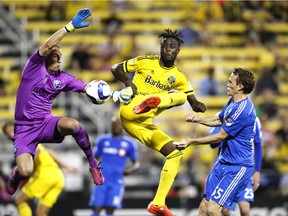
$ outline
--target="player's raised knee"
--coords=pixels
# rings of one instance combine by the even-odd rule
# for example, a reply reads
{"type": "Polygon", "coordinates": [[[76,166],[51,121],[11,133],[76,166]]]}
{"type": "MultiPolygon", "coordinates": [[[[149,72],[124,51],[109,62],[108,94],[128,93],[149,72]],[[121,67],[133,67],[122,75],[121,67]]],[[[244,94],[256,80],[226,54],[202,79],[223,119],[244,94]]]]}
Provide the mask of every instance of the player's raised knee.
{"type": "Polygon", "coordinates": [[[21,177],[23,179],[29,178],[33,173],[33,167],[31,166],[32,167],[26,166],[18,166],[18,170],[21,177]]]}
{"type": "Polygon", "coordinates": [[[60,119],[58,123],[59,132],[62,134],[63,132],[66,136],[67,132],[68,134],[72,134],[74,132],[80,127],[80,124],[76,119],[64,117],[60,119]]]}

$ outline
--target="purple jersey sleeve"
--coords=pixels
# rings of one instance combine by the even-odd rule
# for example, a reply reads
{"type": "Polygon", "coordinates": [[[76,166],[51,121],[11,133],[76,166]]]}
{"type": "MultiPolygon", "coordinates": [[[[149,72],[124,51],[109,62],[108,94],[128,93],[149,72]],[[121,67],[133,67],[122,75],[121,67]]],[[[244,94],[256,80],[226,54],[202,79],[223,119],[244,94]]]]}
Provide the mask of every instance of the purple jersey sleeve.
{"type": "Polygon", "coordinates": [[[32,77],[36,77],[41,71],[46,70],[45,63],[47,57],[41,57],[39,54],[39,50],[36,50],[31,56],[28,60],[23,70],[22,77],[27,78],[32,77]]]}
{"type": "Polygon", "coordinates": [[[83,92],[85,88],[86,84],[86,83],[80,80],[68,73],[63,71],[61,71],[60,76],[59,74],[58,79],[53,80],[53,84],[55,88],[58,88],[57,86],[60,84],[61,85],[59,88],[61,91],[66,92],[83,92]],[[61,81],[62,79],[63,83],[61,81]]]}

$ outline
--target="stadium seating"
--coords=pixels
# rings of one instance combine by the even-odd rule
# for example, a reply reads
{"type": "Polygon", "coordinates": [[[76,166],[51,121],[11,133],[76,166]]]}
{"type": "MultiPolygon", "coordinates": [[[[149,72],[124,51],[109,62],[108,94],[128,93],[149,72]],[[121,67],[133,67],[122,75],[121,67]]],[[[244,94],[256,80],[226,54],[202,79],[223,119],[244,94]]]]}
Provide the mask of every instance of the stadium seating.
{"type": "MultiPolygon", "coordinates": [[[[246,29],[246,24],[241,22],[235,22],[233,23],[212,21],[207,24],[207,29],[213,33],[216,47],[212,48],[202,47],[182,47],[179,56],[178,64],[193,82],[191,83],[196,83],[205,76],[205,71],[210,67],[215,67],[219,71],[229,71],[235,67],[245,67],[253,70],[257,73],[262,67],[263,62],[267,62],[265,58],[269,55],[267,50],[263,48],[241,48],[245,42],[242,36],[246,29]]],[[[189,13],[189,8],[193,8],[196,4],[193,2],[188,3],[169,1],[164,2],[155,2],[141,6],[136,4],[134,9],[129,9],[122,13],[117,13],[116,16],[123,20],[124,24],[121,29],[121,34],[115,36],[115,43],[120,47],[127,46],[131,40],[131,34],[135,32],[135,41],[140,48],[146,48],[157,53],[158,38],[154,35],[166,28],[177,29],[182,26],[182,21],[186,18],[189,13]]],[[[50,0],[32,2],[18,1],[15,2],[4,0],[3,5],[10,8],[16,18],[23,18],[27,20],[26,30],[31,32],[36,30],[40,32],[39,43],[43,43],[49,36],[51,32],[55,31],[64,26],[74,15],[77,10],[75,2],[67,4],[68,10],[67,9],[66,20],[54,22],[45,20],[45,9],[50,4],[50,0]]],[[[94,11],[96,11],[90,28],[83,29],[81,32],[72,34],[62,40],[61,44],[64,55],[69,56],[72,54],[75,44],[84,41],[96,47],[100,46],[108,41],[107,35],[102,34],[102,25],[101,20],[110,16],[112,12],[108,9],[110,4],[106,1],[100,2],[78,2],[77,7],[84,7],[88,6],[94,11]]],[[[277,41],[283,44],[287,44],[287,37],[288,27],[287,23],[265,23],[264,28],[277,34],[277,41]]],[[[13,67],[13,60],[9,59],[0,59],[0,68],[9,68],[13,67]]],[[[78,77],[88,81],[94,77],[94,72],[82,72],[78,77]]],[[[191,24],[195,30],[201,31],[203,25],[198,21],[191,24]]],[[[111,76],[104,73],[96,73],[100,78],[112,80],[111,76]]],[[[228,74],[221,72],[217,77],[220,81],[224,82],[228,74]]],[[[284,47],[277,52],[288,58],[288,50],[284,47]]],[[[280,85],[280,91],[286,94],[287,92],[285,85],[280,85]]],[[[15,85],[11,84],[10,91],[15,91],[15,85]]],[[[67,66],[70,59],[66,57],[65,64],[67,66]]],[[[249,11],[245,11],[247,17],[249,17],[249,11]]],[[[283,100],[279,100],[279,103],[283,104],[283,100]]],[[[272,62],[271,58],[268,62],[272,62]]],[[[260,16],[266,15],[257,14],[260,16]]]]}
{"type": "Polygon", "coordinates": [[[8,69],[12,67],[14,64],[14,62],[12,58],[0,58],[0,69],[4,70],[2,69],[8,68],[8,69]]]}
{"type": "Polygon", "coordinates": [[[4,121],[8,121],[13,119],[14,117],[14,111],[8,110],[1,110],[0,115],[1,122],[4,121]]]}
{"type": "Polygon", "coordinates": [[[97,72],[87,70],[89,71],[80,71],[82,72],[77,74],[77,78],[78,78],[86,82],[88,82],[95,79],[104,80],[108,82],[112,82],[114,78],[113,74],[109,72],[101,71],[97,71],[97,72]]]}
{"type": "Polygon", "coordinates": [[[6,108],[11,109],[13,110],[15,106],[16,99],[15,97],[7,96],[1,96],[0,99],[1,103],[0,104],[0,108],[6,108]]]}
{"type": "Polygon", "coordinates": [[[288,85],[285,83],[280,83],[279,86],[280,95],[287,96],[288,96],[288,85]]]}
{"type": "MultiPolygon", "coordinates": [[[[216,68],[218,72],[217,77],[221,82],[225,82],[229,71],[236,67],[245,67],[253,70],[257,74],[262,67],[273,62],[273,57],[266,48],[244,48],[245,39],[243,35],[247,28],[245,22],[236,22],[232,23],[212,21],[207,24],[207,28],[214,36],[214,47],[182,47],[178,59],[177,63],[180,67],[188,76],[197,92],[197,88],[200,80],[204,78],[206,70],[210,67],[216,68]]],[[[75,3],[69,3],[66,16],[66,20],[54,22],[45,20],[45,12],[44,8],[48,7],[50,1],[38,1],[32,4],[20,1],[15,2],[9,1],[3,1],[4,6],[13,8],[15,18],[23,18],[27,20],[26,30],[30,32],[35,31],[40,31],[39,44],[43,43],[50,35],[53,32],[64,26],[74,15],[78,8],[88,6],[95,12],[91,27],[65,37],[61,42],[63,54],[66,56],[65,65],[67,66],[69,62],[67,56],[71,56],[74,49],[75,44],[85,41],[96,48],[108,42],[108,36],[102,33],[103,26],[101,20],[110,16],[112,12],[108,9],[110,4],[105,1],[101,2],[78,2],[77,7],[75,3]]],[[[115,43],[120,47],[126,46],[130,43],[133,33],[138,47],[147,49],[153,52],[158,52],[158,38],[154,36],[165,28],[178,29],[182,26],[182,22],[189,13],[188,8],[196,7],[194,2],[187,3],[170,1],[160,2],[148,3],[142,6],[134,4],[135,8],[126,10],[125,13],[117,13],[116,16],[123,20],[124,24],[121,28],[120,34],[116,35],[114,39],[115,43]]],[[[287,35],[288,29],[288,23],[265,23],[264,28],[277,34],[276,41],[284,45],[288,43],[287,35]]],[[[95,78],[95,72],[91,71],[84,71],[76,75],[81,79],[88,81],[95,78]]],[[[109,81],[114,79],[109,72],[97,72],[97,78],[109,81]]],[[[12,59],[0,59],[0,67],[12,68],[13,64],[12,59]]],[[[214,105],[210,103],[221,104],[221,98],[215,99],[208,98],[203,100],[210,106],[214,105]]],[[[284,47],[277,50],[278,53],[288,59],[288,49],[284,47]]],[[[191,24],[195,30],[201,31],[203,26],[198,20],[191,24]]],[[[288,94],[288,89],[285,84],[280,84],[280,91],[284,96],[288,94]]],[[[277,101],[281,106],[287,106],[285,98],[280,97],[277,101]]],[[[266,13],[258,12],[257,17],[265,17],[266,13]]],[[[15,91],[16,85],[10,85],[11,92],[15,91]]],[[[249,18],[250,12],[246,10],[244,16],[249,18]]]]}
{"type": "Polygon", "coordinates": [[[7,7],[12,6],[17,8],[20,7],[32,8],[37,7],[46,7],[50,4],[50,0],[34,1],[33,2],[29,1],[14,1],[6,0],[2,0],[2,4],[7,7]]]}

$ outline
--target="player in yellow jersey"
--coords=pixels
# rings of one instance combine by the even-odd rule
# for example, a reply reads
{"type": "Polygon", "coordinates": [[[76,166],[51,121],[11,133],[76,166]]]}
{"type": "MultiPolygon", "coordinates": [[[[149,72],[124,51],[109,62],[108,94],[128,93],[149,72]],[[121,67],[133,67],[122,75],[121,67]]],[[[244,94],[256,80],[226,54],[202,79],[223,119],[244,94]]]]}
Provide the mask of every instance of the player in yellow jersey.
{"type": "MultiPolygon", "coordinates": [[[[48,216],[51,209],[56,202],[58,198],[64,187],[64,176],[62,170],[59,168],[62,167],[68,171],[73,173],[77,172],[77,169],[68,165],[55,153],[52,150],[44,148],[40,143],[37,148],[36,153],[34,160],[34,170],[33,174],[22,188],[20,192],[18,193],[15,201],[17,206],[18,211],[20,216],[32,216],[32,211],[29,205],[29,201],[33,199],[39,199],[38,205],[36,211],[36,216],[48,216]]],[[[3,132],[7,138],[11,140],[14,134],[14,122],[7,122],[2,126],[3,132]]]]}
{"type": "Polygon", "coordinates": [[[158,36],[161,38],[160,45],[160,55],[151,55],[139,56],[114,65],[111,70],[117,80],[122,81],[126,87],[119,92],[113,92],[112,97],[116,102],[119,98],[121,102],[120,115],[123,127],[127,133],[136,138],[148,147],[160,152],[167,158],[161,173],[158,189],[153,200],[148,206],[148,211],[155,215],[159,215],[170,216],[174,214],[166,207],[165,200],[177,174],[179,166],[183,156],[183,152],[176,149],[172,138],[161,130],[152,122],[153,118],[166,109],[175,106],[179,106],[185,103],[187,100],[195,112],[205,112],[206,108],[204,104],[198,101],[194,95],[189,81],[183,72],[175,65],[175,61],[180,50],[180,45],[184,42],[181,40],[182,34],[179,32],[167,29],[158,36]],[[131,79],[128,73],[135,72],[135,76],[131,79]]]}

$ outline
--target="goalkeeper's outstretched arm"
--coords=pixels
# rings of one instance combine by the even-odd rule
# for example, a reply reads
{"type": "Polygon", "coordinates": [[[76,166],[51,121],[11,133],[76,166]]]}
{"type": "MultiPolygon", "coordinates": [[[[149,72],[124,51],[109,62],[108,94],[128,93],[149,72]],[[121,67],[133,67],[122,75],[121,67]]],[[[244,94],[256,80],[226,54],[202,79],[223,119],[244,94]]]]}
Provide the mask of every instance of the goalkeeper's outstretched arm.
{"type": "Polygon", "coordinates": [[[87,18],[91,16],[91,12],[90,9],[86,8],[78,11],[74,18],[73,18],[71,22],[70,22],[62,28],[60,29],[56,32],[44,42],[44,43],[39,49],[39,55],[43,56],[47,56],[55,46],[57,46],[59,42],[63,39],[66,34],[72,32],[76,29],[87,27],[89,26],[89,22],[84,22],[87,18]]]}

